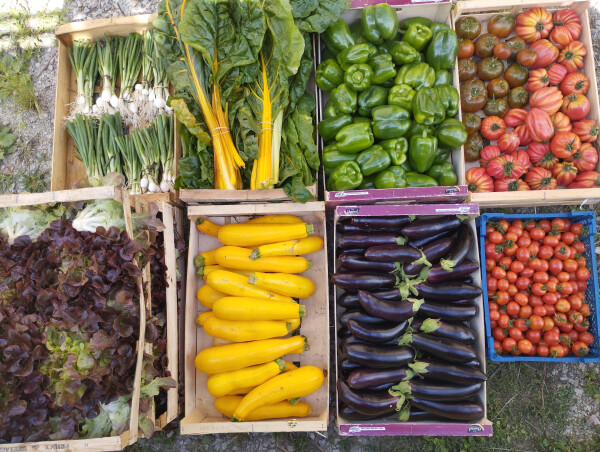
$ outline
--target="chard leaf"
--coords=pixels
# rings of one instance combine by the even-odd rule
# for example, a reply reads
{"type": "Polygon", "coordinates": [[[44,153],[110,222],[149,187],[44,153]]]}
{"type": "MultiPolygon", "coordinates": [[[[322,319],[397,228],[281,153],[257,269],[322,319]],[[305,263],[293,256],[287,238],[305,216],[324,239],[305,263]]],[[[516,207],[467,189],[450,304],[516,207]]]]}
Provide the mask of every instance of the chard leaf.
{"type": "Polygon", "coordinates": [[[170,100],[170,105],[173,109],[178,121],[185,125],[189,132],[198,138],[203,143],[207,146],[211,144],[211,138],[205,126],[204,122],[199,123],[194,115],[190,111],[184,100],[175,98],[170,100]]]}
{"type": "Polygon", "coordinates": [[[292,8],[292,14],[295,19],[300,18],[305,18],[311,14],[312,12],[316,10],[319,5],[319,0],[290,0],[290,4],[292,8]]]}
{"type": "MultiPolygon", "coordinates": [[[[297,21],[297,25],[300,30],[309,33],[322,33],[333,23],[340,17],[340,15],[350,7],[350,0],[320,0],[317,7],[310,16],[297,21]]],[[[290,0],[296,9],[300,8],[305,2],[305,0],[290,0]]]]}

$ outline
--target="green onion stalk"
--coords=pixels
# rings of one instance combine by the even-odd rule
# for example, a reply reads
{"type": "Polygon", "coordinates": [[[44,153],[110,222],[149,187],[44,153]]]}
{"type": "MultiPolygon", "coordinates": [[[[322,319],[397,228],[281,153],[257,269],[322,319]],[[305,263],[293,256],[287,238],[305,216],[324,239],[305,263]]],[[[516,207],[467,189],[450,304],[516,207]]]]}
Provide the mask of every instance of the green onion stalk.
{"type": "Polygon", "coordinates": [[[155,128],[159,146],[162,171],[162,179],[160,185],[160,190],[163,192],[171,191],[175,181],[174,168],[174,124],[173,115],[160,114],[156,119],[153,126],[155,128]]]}
{"type": "Polygon", "coordinates": [[[138,106],[133,99],[133,93],[142,65],[142,57],[143,37],[138,33],[130,33],[123,43],[119,48],[120,84],[120,102],[121,112],[127,119],[131,114],[136,115],[138,110],[138,106]]]}
{"type": "Polygon", "coordinates": [[[76,156],[82,160],[86,168],[88,178],[98,178],[103,176],[103,169],[104,165],[102,153],[98,152],[97,148],[98,142],[98,137],[99,121],[93,117],[85,117],[80,114],[76,114],[74,120],[67,122],[67,130],[75,143],[76,151],[76,156]]]}
{"type": "Polygon", "coordinates": [[[142,171],[142,164],[139,159],[137,150],[132,135],[126,135],[124,136],[117,136],[114,140],[120,153],[122,164],[123,173],[126,177],[129,189],[131,194],[141,194],[142,192],[140,182],[142,171]]]}
{"type": "Polygon", "coordinates": [[[143,129],[135,129],[131,134],[137,150],[138,157],[142,164],[142,177],[140,181],[140,185],[143,193],[149,192],[152,193],[160,193],[160,187],[157,182],[160,165],[160,151],[155,128],[151,126],[143,129]]]}
{"type": "Polygon", "coordinates": [[[141,91],[142,95],[146,97],[149,95],[151,84],[153,80],[154,70],[153,72],[154,58],[154,35],[152,29],[144,31],[143,40],[143,49],[142,72],[142,83],[135,86],[136,91],[141,91]]]}
{"type": "MultiPolygon", "coordinates": [[[[167,104],[169,93],[168,89],[169,85],[169,81],[167,73],[166,61],[169,61],[161,52],[159,45],[154,45],[153,52],[153,70],[154,86],[152,90],[149,94],[149,99],[158,110],[163,109],[169,113],[173,110],[167,104]]],[[[159,38],[160,34],[155,34],[155,38],[159,38]]]]}
{"type": "Polygon", "coordinates": [[[117,173],[122,174],[123,170],[121,160],[121,154],[116,144],[115,139],[123,135],[123,131],[121,118],[118,112],[114,114],[103,114],[100,119],[98,137],[100,145],[97,150],[103,152],[104,170],[105,175],[109,173],[117,173]]]}
{"type": "Polygon", "coordinates": [[[103,109],[109,105],[114,108],[118,108],[119,99],[116,95],[116,83],[119,70],[118,60],[119,52],[119,47],[124,38],[116,36],[107,36],[106,33],[103,39],[98,39],[96,43],[98,54],[98,68],[102,84],[102,89],[101,94],[96,101],[98,108],[103,109]]]}
{"type": "Polygon", "coordinates": [[[92,112],[94,89],[98,72],[98,67],[97,60],[98,54],[96,44],[89,40],[76,40],[73,44],[73,48],[68,48],[69,59],[76,76],[77,88],[77,96],[75,109],[75,113],[91,114],[92,112]]]}

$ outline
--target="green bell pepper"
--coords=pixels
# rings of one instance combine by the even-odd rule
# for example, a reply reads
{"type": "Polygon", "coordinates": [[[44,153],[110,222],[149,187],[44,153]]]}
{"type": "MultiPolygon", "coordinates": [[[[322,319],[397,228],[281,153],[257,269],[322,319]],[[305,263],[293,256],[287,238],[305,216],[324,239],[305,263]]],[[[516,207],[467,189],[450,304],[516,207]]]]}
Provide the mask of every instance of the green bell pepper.
{"type": "Polygon", "coordinates": [[[398,72],[394,81],[396,85],[406,84],[417,90],[424,87],[433,87],[435,80],[435,70],[426,63],[420,62],[418,63],[412,63],[402,66],[398,72]]]}
{"type": "Polygon", "coordinates": [[[383,105],[385,106],[374,107],[371,113],[373,120],[373,133],[376,138],[382,140],[399,137],[405,134],[411,124],[410,115],[409,111],[397,106],[391,105],[383,105]]]}
{"type": "Polygon", "coordinates": [[[436,137],[428,137],[425,132],[420,136],[413,136],[410,138],[409,151],[408,153],[410,164],[417,172],[422,173],[426,172],[433,164],[435,158],[438,141],[436,137]]]}
{"type": "Polygon", "coordinates": [[[448,118],[438,125],[435,131],[435,135],[442,146],[456,149],[461,147],[466,142],[468,135],[462,122],[453,118],[448,118]]]}
{"type": "Polygon", "coordinates": [[[352,123],[356,124],[361,123],[365,123],[371,126],[372,122],[370,118],[368,117],[360,116],[356,116],[352,118],[352,123]]]}
{"type": "Polygon", "coordinates": [[[438,144],[438,148],[436,151],[436,156],[434,162],[434,164],[438,164],[446,162],[450,156],[451,150],[450,148],[443,147],[439,146],[439,142],[438,144]]]}
{"type": "Polygon", "coordinates": [[[400,166],[406,173],[410,172],[414,172],[414,170],[410,164],[409,160],[407,159],[405,162],[400,165],[400,166]]]}
{"type": "Polygon", "coordinates": [[[441,186],[451,186],[455,185],[457,181],[457,177],[451,162],[445,162],[440,164],[435,164],[428,170],[427,175],[436,180],[437,183],[441,186]]]}
{"type": "Polygon", "coordinates": [[[407,172],[406,177],[407,187],[415,188],[416,187],[433,187],[438,186],[437,181],[429,176],[413,172],[407,172]]]}
{"type": "Polygon", "coordinates": [[[329,177],[329,186],[331,191],[342,191],[356,188],[362,183],[363,177],[358,164],[354,161],[346,161],[334,169],[329,177]]]}
{"type": "Polygon", "coordinates": [[[402,165],[407,159],[408,147],[408,143],[407,139],[403,137],[398,137],[400,138],[395,138],[381,141],[378,143],[390,156],[392,164],[398,166],[402,165]]]}
{"type": "Polygon", "coordinates": [[[388,101],[388,89],[375,85],[374,85],[366,90],[361,92],[358,96],[358,111],[359,115],[364,116],[370,116],[372,108],[382,105],[385,105],[388,101]]]}
{"type": "Polygon", "coordinates": [[[365,6],[362,11],[362,32],[366,39],[377,45],[381,44],[385,41],[389,40],[396,36],[399,24],[397,13],[392,7],[385,3],[381,3],[374,6],[365,6]]]}
{"type": "Polygon", "coordinates": [[[390,89],[388,99],[387,101],[389,105],[393,105],[398,106],[412,112],[413,105],[413,101],[416,93],[409,85],[403,84],[399,85],[395,85],[390,89]]]}
{"type": "Polygon", "coordinates": [[[379,145],[375,145],[361,152],[356,159],[356,161],[360,166],[363,176],[369,176],[385,169],[391,164],[391,159],[389,154],[379,145]]]}
{"type": "Polygon", "coordinates": [[[346,85],[347,84],[343,83],[336,88],[331,91],[331,99],[337,111],[342,114],[350,114],[355,112],[357,108],[357,93],[346,85]]]}
{"type": "Polygon", "coordinates": [[[410,128],[404,136],[408,139],[414,135],[422,136],[423,132],[425,132],[427,136],[434,136],[434,131],[435,131],[434,127],[427,125],[417,123],[413,121],[410,128]]]}
{"type": "Polygon", "coordinates": [[[408,28],[402,39],[409,44],[419,52],[425,48],[432,38],[432,32],[430,28],[424,25],[417,23],[412,23],[408,28]]]}
{"type": "Polygon", "coordinates": [[[369,41],[363,36],[362,31],[362,21],[361,19],[357,19],[356,21],[352,23],[349,27],[351,33],[355,44],[364,43],[368,43],[369,41]]]}
{"type": "Polygon", "coordinates": [[[433,38],[426,52],[426,61],[435,69],[450,69],[454,67],[458,51],[458,40],[455,30],[447,29],[438,32],[433,38]]]}
{"type": "Polygon", "coordinates": [[[339,18],[337,21],[327,28],[323,34],[321,35],[324,40],[327,47],[333,54],[336,54],[355,44],[355,41],[346,22],[339,18]]]}
{"type": "Polygon", "coordinates": [[[331,58],[320,63],[316,70],[315,81],[318,87],[327,92],[329,92],[344,82],[344,72],[336,61],[331,58]]]}
{"type": "Polygon", "coordinates": [[[392,56],[388,54],[379,54],[370,58],[368,61],[369,66],[372,68],[373,74],[372,83],[377,85],[385,82],[392,79],[396,76],[396,71],[394,63],[392,60],[392,56]]]}
{"type": "Polygon", "coordinates": [[[341,152],[336,149],[336,145],[335,143],[332,145],[326,146],[323,150],[322,160],[325,171],[328,174],[341,164],[350,161],[355,161],[356,157],[356,154],[350,154],[341,152]],[[327,149],[331,146],[334,148],[327,149]]]}
{"type": "Polygon", "coordinates": [[[450,71],[443,69],[437,69],[439,70],[435,70],[435,79],[434,86],[446,84],[452,85],[452,74],[450,71]]]}
{"type": "Polygon", "coordinates": [[[341,68],[345,71],[352,65],[366,63],[370,57],[376,53],[375,47],[370,44],[364,43],[356,44],[341,51],[337,56],[337,60],[341,68]]]}
{"type": "Polygon", "coordinates": [[[351,153],[356,153],[371,147],[374,143],[374,138],[370,124],[365,123],[349,124],[341,129],[337,134],[335,138],[337,143],[337,149],[342,152],[351,153]]]}
{"type": "Polygon", "coordinates": [[[371,86],[371,82],[373,78],[373,71],[371,67],[367,64],[352,64],[346,71],[344,77],[344,81],[346,85],[355,91],[363,91],[371,86]]]}
{"type": "Polygon", "coordinates": [[[447,24],[438,22],[434,22],[428,27],[431,29],[433,37],[439,32],[443,30],[449,30],[450,28],[447,24]]]}
{"type": "Polygon", "coordinates": [[[379,189],[404,188],[407,185],[406,174],[405,170],[399,166],[390,166],[389,168],[379,173],[375,177],[375,187],[379,189]]]}
{"type": "Polygon", "coordinates": [[[392,41],[389,45],[389,53],[392,57],[395,64],[402,65],[412,63],[418,61],[420,53],[416,49],[406,42],[402,41],[392,41]]]}
{"type": "Polygon", "coordinates": [[[374,183],[375,179],[375,175],[367,176],[363,176],[363,180],[361,184],[360,184],[358,188],[366,190],[367,189],[372,189],[376,188],[374,183]]]}
{"type": "Polygon", "coordinates": [[[438,97],[444,106],[445,113],[446,117],[450,118],[455,116],[458,111],[458,107],[460,103],[460,96],[457,89],[453,86],[446,84],[434,86],[432,89],[436,91],[438,97]]]}
{"type": "Polygon", "coordinates": [[[340,116],[332,117],[324,120],[319,123],[318,126],[319,135],[327,142],[333,140],[338,132],[344,127],[352,123],[352,116],[348,115],[342,115],[340,116]]]}
{"type": "Polygon", "coordinates": [[[326,103],[324,107],[323,113],[324,119],[340,116],[340,114],[335,107],[332,100],[330,98],[326,103]]]}
{"type": "Polygon", "coordinates": [[[405,19],[400,25],[399,29],[400,31],[405,33],[411,25],[416,23],[417,24],[423,25],[429,27],[433,22],[431,19],[417,16],[418,17],[413,17],[405,19]]]}
{"type": "Polygon", "coordinates": [[[445,113],[444,106],[434,89],[430,88],[420,88],[416,94],[413,103],[413,116],[415,121],[420,124],[430,125],[441,123],[445,117],[445,113]]]}

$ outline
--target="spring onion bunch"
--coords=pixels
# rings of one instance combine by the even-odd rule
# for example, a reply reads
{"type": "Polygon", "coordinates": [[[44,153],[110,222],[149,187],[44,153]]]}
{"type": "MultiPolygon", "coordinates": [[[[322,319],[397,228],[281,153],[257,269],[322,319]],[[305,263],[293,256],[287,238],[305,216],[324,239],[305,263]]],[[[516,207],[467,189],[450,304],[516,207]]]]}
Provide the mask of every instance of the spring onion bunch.
{"type": "Polygon", "coordinates": [[[129,189],[131,194],[141,194],[142,190],[140,185],[140,181],[142,172],[142,164],[139,159],[138,154],[132,135],[114,137],[115,141],[120,153],[122,164],[123,173],[127,179],[129,189]]]}
{"type": "MultiPolygon", "coordinates": [[[[153,45],[153,66],[152,66],[154,82],[154,86],[149,95],[149,99],[158,110],[163,109],[168,112],[173,111],[167,104],[169,96],[169,81],[167,73],[167,63],[168,59],[161,53],[161,48],[157,45],[153,45]]],[[[156,39],[161,35],[155,34],[154,37],[156,39]]]]}
{"type": "Polygon", "coordinates": [[[133,100],[133,96],[134,88],[141,70],[143,57],[142,46],[143,48],[143,37],[138,33],[130,33],[120,47],[119,45],[118,60],[120,71],[120,104],[121,112],[126,118],[136,114],[138,110],[138,106],[133,100]]]}
{"type": "Polygon", "coordinates": [[[156,119],[153,125],[156,131],[156,135],[160,151],[160,158],[162,170],[162,179],[160,185],[161,192],[167,192],[171,190],[175,182],[174,163],[174,142],[173,138],[174,132],[174,122],[173,115],[160,114],[156,119]]]}
{"type": "Polygon", "coordinates": [[[74,120],[67,122],[66,128],[75,143],[76,151],[76,156],[82,160],[86,168],[88,178],[97,177],[102,177],[104,174],[104,161],[102,153],[97,152],[99,122],[97,118],[91,117],[85,117],[80,114],[76,114],[74,120]]]}
{"type": "Polygon", "coordinates": [[[100,118],[98,133],[97,150],[98,153],[103,152],[104,170],[104,174],[112,173],[122,173],[121,154],[116,144],[115,139],[123,135],[123,131],[121,118],[118,112],[114,114],[103,114],[100,118]]]}
{"type": "Polygon", "coordinates": [[[74,113],[79,113],[88,114],[92,113],[94,89],[98,72],[98,66],[97,62],[98,54],[97,47],[94,42],[87,40],[76,40],[73,44],[73,48],[68,49],[69,58],[76,77],[77,89],[77,97],[74,110],[74,113]]]}
{"type": "Polygon", "coordinates": [[[143,193],[149,192],[152,193],[160,193],[160,187],[158,184],[158,178],[160,163],[160,150],[157,143],[156,134],[153,127],[141,129],[135,129],[131,134],[133,140],[137,151],[138,157],[142,164],[142,177],[140,181],[140,185],[143,193]]]}
{"type": "Polygon", "coordinates": [[[102,84],[102,89],[101,94],[96,101],[97,107],[101,110],[107,110],[109,105],[114,108],[118,108],[119,100],[116,94],[116,83],[119,69],[118,58],[119,47],[124,38],[116,36],[108,36],[105,34],[104,38],[97,40],[96,44],[98,55],[98,68],[102,84]]]}

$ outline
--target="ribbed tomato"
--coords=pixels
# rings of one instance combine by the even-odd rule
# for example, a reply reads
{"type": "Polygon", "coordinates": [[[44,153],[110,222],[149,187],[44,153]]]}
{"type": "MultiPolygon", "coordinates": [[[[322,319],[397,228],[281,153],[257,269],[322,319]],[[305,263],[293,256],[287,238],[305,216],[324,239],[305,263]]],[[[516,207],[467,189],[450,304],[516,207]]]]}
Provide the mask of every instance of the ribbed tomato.
{"type": "Polygon", "coordinates": [[[596,188],[600,187],[600,173],[595,171],[583,171],[585,172],[580,172],[574,182],[571,183],[567,188],[573,189],[582,188],[596,188]]]}
{"type": "Polygon", "coordinates": [[[509,153],[515,150],[520,144],[520,139],[518,135],[513,131],[503,135],[497,140],[497,144],[499,148],[500,148],[502,152],[509,153]]]}
{"type": "Polygon", "coordinates": [[[490,161],[487,168],[487,173],[491,176],[497,179],[505,178],[518,178],[522,173],[522,169],[519,164],[516,163],[514,157],[510,155],[505,155],[494,158],[490,161]]]}
{"type": "Polygon", "coordinates": [[[560,89],[563,95],[566,96],[574,93],[577,94],[587,94],[590,84],[588,77],[585,74],[577,72],[572,72],[567,74],[563,80],[560,85],[560,89]]]}
{"type": "Polygon", "coordinates": [[[488,145],[483,148],[480,152],[480,166],[486,169],[490,161],[497,157],[501,156],[501,151],[499,147],[494,145],[488,145]]]}
{"type": "Polygon", "coordinates": [[[533,190],[549,190],[557,188],[557,183],[556,179],[552,177],[551,171],[544,168],[538,167],[534,167],[529,170],[525,176],[525,180],[529,186],[533,190]]]}
{"type": "Polygon", "coordinates": [[[522,171],[521,170],[521,175],[524,174],[531,165],[529,154],[523,149],[518,149],[510,154],[513,158],[516,164],[520,166],[522,171]]]}
{"type": "Polygon", "coordinates": [[[591,143],[583,143],[578,151],[573,154],[567,161],[573,163],[578,171],[592,171],[596,169],[599,159],[598,152],[591,143]]]}
{"type": "Polygon", "coordinates": [[[503,119],[507,127],[516,127],[520,125],[525,123],[528,111],[520,108],[514,108],[509,110],[506,114],[503,119]]]}
{"type": "Polygon", "coordinates": [[[544,143],[534,142],[529,145],[527,151],[531,161],[533,165],[541,167],[546,169],[550,169],[558,162],[558,158],[551,152],[550,147],[550,143],[544,143]]]}
{"type": "Polygon", "coordinates": [[[474,192],[491,192],[494,190],[494,186],[493,181],[491,177],[484,168],[477,167],[473,167],[467,171],[465,175],[468,188],[469,191],[474,192]]]}
{"type": "Polygon", "coordinates": [[[563,48],[570,42],[578,39],[582,30],[581,22],[576,12],[568,8],[557,10],[553,15],[554,27],[550,34],[550,40],[556,44],[559,48],[563,48]]]}
{"type": "Polygon", "coordinates": [[[526,182],[521,179],[499,179],[494,182],[494,191],[498,192],[503,191],[529,191],[530,189],[526,182]]]}
{"type": "Polygon", "coordinates": [[[533,141],[529,134],[527,127],[525,124],[516,127],[513,131],[514,132],[518,135],[520,142],[520,146],[525,146],[529,144],[533,141]]]}
{"type": "Polygon", "coordinates": [[[490,141],[494,141],[499,139],[506,131],[506,127],[503,119],[498,116],[487,116],[482,122],[480,132],[483,137],[490,141]]]}
{"type": "Polygon", "coordinates": [[[554,135],[554,127],[548,113],[540,108],[531,108],[528,113],[526,120],[526,126],[530,137],[533,141],[542,142],[548,142],[554,135]]]}
{"type": "Polygon", "coordinates": [[[578,136],[571,132],[562,132],[555,135],[552,140],[550,144],[550,148],[553,154],[557,157],[561,159],[567,159],[577,152],[581,147],[581,142],[578,136]]]}
{"type": "Polygon", "coordinates": [[[566,68],[569,73],[575,72],[579,69],[583,67],[583,57],[588,53],[583,43],[579,41],[572,41],[564,48],[560,52],[557,62],[561,64],[566,68]]]}
{"type": "Polygon", "coordinates": [[[531,66],[531,69],[541,68],[550,66],[552,63],[556,62],[559,57],[560,51],[556,46],[546,39],[541,39],[530,44],[530,49],[534,50],[537,53],[538,57],[537,61],[531,66]]]}
{"type": "Polygon", "coordinates": [[[591,107],[589,100],[584,95],[575,93],[564,97],[562,105],[561,111],[569,117],[573,121],[577,121],[581,120],[585,118],[589,112],[591,107]]]}
{"type": "Polygon", "coordinates": [[[564,186],[568,185],[575,180],[577,175],[578,171],[574,164],[567,162],[560,162],[555,165],[552,171],[553,176],[556,178],[558,185],[564,186]]]}
{"type": "Polygon", "coordinates": [[[518,36],[524,39],[527,43],[531,43],[540,39],[548,36],[553,27],[552,15],[544,8],[536,7],[525,11],[517,16],[515,32],[518,36]]]}
{"type": "Polygon", "coordinates": [[[548,86],[549,82],[549,78],[547,72],[545,68],[539,68],[529,72],[529,76],[526,87],[532,93],[544,87],[548,86]]]}
{"type": "Polygon", "coordinates": [[[577,134],[582,142],[583,143],[591,143],[596,141],[600,132],[600,124],[596,121],[591,119],[574,122],[572,125],[572,129],[573,133],[577,134]]]}
{"type": "Polygon", "coordinates": [[[564,114],[560,112],[556,112],[555,114],[551,115],[551,119],[553,124],[555,133],[564,132],[569,132],[573,129],[569,117],[564,114]]]}
{"type": "Polygon", "coordinates": [[[563,103],[563,97],[559,89],[554,86],[547,86],[549,87],[542,88],[533,93],[530,99],[530,108],[539,108],[544,110],[549,116],[560,110],[563,103]]]}
{"type": "Polygon", "coordinates": [[[559,85],[566,76],[568,72],[565,67],[561,64],[555,63],[547,69],[548,78],[549,76],[550,85],[559,85]]]}

